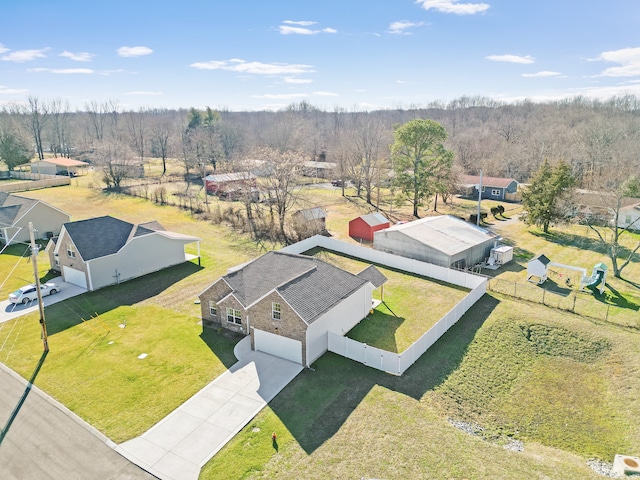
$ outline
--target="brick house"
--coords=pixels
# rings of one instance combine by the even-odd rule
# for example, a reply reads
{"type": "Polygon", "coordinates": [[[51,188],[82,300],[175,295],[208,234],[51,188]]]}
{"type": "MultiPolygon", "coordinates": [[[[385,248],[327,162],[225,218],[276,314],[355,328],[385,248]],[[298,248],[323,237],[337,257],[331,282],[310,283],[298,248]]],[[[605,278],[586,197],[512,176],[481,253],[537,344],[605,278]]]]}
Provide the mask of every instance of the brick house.
{"type": "Polygon", "coordinates": [[[355,275],[313,257],[276,251],[272,251],[219,278],[199,295],[203,326],[219,326],[252,337],[252,349],[266,352],[308,366],[328,350],[328,332],[344,335],[367,316],[372,306],[372,291],[386,282],[386,278],[372,265],[355,275]]]}

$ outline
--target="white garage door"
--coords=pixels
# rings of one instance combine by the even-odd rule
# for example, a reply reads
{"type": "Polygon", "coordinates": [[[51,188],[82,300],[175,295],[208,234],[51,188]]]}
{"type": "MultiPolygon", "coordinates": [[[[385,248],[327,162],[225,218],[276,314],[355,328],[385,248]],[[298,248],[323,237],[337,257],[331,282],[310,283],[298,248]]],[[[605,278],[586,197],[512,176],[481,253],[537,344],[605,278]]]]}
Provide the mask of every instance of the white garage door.
{"type": "Polygon", "coordinates": [[[299,341],[253,328],[254,342],[255,350],[260,351],[292,361],[302,365],[302,343],[299,341]]]}
{"type": "Polygon", "coordinates": [[[63,266],[63,275],[65,282],[73,284],[81,287],[87,289],[86,277],[84,272],[79,270],[73,269],[67,266],[63,266]]]}

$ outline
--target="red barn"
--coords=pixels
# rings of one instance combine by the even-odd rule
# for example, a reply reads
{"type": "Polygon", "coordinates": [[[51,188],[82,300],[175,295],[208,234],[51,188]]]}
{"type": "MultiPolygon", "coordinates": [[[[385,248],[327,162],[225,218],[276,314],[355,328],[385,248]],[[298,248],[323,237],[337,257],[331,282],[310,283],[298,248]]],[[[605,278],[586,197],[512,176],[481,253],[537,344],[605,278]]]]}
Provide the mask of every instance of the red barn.
{"type": "Polygon", "coordinates": [[[366,241],[373,242],[374,232],[390,227],[390,222],[381,213],[372,213],[370,214],[364,215],[350,221],[349,224],[349,236],[356,239],[361,239],[366,241]]]}

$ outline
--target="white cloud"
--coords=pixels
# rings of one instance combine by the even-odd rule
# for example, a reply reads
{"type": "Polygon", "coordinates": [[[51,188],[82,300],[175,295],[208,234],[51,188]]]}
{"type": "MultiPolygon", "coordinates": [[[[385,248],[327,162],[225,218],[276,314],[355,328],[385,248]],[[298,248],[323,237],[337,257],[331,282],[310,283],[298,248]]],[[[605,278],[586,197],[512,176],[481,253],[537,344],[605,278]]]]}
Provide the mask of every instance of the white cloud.
{"type": "Polygon", "coordinates": [[[619,77],[638,76],[640,75],[640,47],[628,48],[612,51],[603,52],[600,56],[595,59],[612,63],[616,63],[622,65],[617,67],[611,67],[604,70],[600,75],[603,76],[619,77]]]}
{"type": "Polygon", "coordinates": [[[86,52],[79,52],[75,53],[73,52],[65,51],[59,55],[62,57],[65,57],[75,61],[84,62],[92,61],[91,60],[94,56],[93,54],[86,52]]]}
{"type": "Polygon", "coordinates": [[[548,71],[541,71],[536,73],[522,74],[522,76],[527,78],[536,77],[545,77],[558,76],[562,74],[558,72],[548,71]]]}
{"type": "Polygon", "coordinates": [[[433,9],[442,13],[451,13],[459,15],[475,14],[484,12],[490,8],[490,5],[485,3],[458,3],[460,0],[416,0],[416,3],[421,4],[424,9],[427,10],[433,9]]]}
{"type": "Polygon", "coordinates": [[[49,49],[34,49],[30,50],[25,50],[13,51],[4,56],[0,57],[0,60],[15,62],[19,62],[20,63],[34,60],[38,58],[46,58],[45,51],[49,49]]]}
{"type": "Polygon", "coordinates": [[[0,85],[0,95],[6,95],[23,94],[28,93],[28,90],[24,89],[15,89],[0,85]]]}
{"type": "Polygon", "coordinates": [[[282,23],[288,24],[304,26],[308,26],[316,24],[318,22],[312,21],[296,21],[286,20],[282,23]]]}
{"type": "Polygon", "coordinates": [[[405,30],[415,27],[419,27],[424,25],[424,22],[412,22],[403,20],[401,21],[392,22],[389,27],[387,31],[392,34],[406,35],[410,35],[412,33],[405,30]]]}
{"type": "Polygon", "coordinates": [[[502,55],[490,55],[485,58],[492,61],[498,61],[503,62],[525,64],[531,64],[535,62],[534,58],[528,55],[526,56],[522,56],[507,54],[502,55]]]}
{"type": "Polygon", "coordinates": [[[283,79],[285,83],[294,84],[308,84],[313,82],[313,80],[309,79],[298,78],[292,77],[284,77],[283,79]]]}
{"type": "Polygon", "coordinates": [[[289,94],[274,94],[256,95],[252,95],[252,98],[257,98],[278,99],[287,99],[304,98],[309,96],[308,94],[304,93],[293,93],[289,94]]]}
{"type": "Polygon", "coordinates": [[[147,47],[143,46],[139,46],[133,47],[124,46],[117,49],[118,55],[122,57],[135,57],[147,55],[153,53],[153,50],[147,47]]]}
{"type": "Polygon", "coordinates": [[[132,91],[130,92],[125,92],[124,95],[128,95],[128,96],[132,95],[153,96],[161,95],[165,94],[163,92],[153,91],[132,91]]]}
{"type": "Polygon", "coordinates": [[[44,68],[33,68],[28,70],[30,72],[40,73],[45,72],[43,73],[64,74],[92,74],[96,72],[92,69],[80,68],[58,69],[44,68]]]}
{"type": "Polygon", "coordinates": [[[232,71],[240,73],[256,74],[261,75],[288,75],[309,73],[314,72],[313,67],[309,65],[299,64],[266,63],[258,62],[247,62],[243,60],[235,59],[231,60],[216,61],[198,62],[189,65],[194,68],[209,70],[221,70],[232,71]]]}
{"type": "Polygon", "coordinates": [[[318,96],[328,96],[335,97],[339,96],[338,94],[331,92],[319,91],[315,91],[314,90],[313,95],[318,96]]]}
{"type": "Polygon", "coordinates": [[[283,35],[297,34],[298,35],[315,35],[319,33],[337,33],[336,29],[328,27],[320,30],[317,29],[303,28],[309,26],[314,25],[318,22],[302,21],[299,22],[289,21],[282,22],[288,25],[280,25],[277,30],[283,35]],[[296,26],[288,26],[290,25],[298,25],[296,26]]]}
{"type": "Polygon", "coordinates": [[[280,25],[279,28],[279,32],[283,35],[295,34],[304,35],[314,35],[320,32],[317,30],[312,30],[307,28],[297,27],[292,27],[284,25],[280,25]]]}
{"type": "Polygon", "coordinates": [[[0,54],[2,54],[9,51],[10,49],[6,47],[2,44],[0,42],[0,54]]]}

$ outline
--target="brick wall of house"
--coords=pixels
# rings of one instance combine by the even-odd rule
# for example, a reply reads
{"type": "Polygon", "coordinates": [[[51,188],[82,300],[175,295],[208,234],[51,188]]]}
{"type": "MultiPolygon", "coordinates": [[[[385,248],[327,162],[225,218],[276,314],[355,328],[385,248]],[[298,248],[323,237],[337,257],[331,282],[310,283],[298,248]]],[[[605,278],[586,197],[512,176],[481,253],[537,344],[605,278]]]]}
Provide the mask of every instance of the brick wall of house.
{"type": "MultiPolygon", "coordinates": [[[[65,230],[59,238],[57,242],[59,256],[58,257],[60,265],[59,270],[62,271],[62,267],[65,266],[84,272],[86,276],[87,269],[86,265],[79,253],[75,245],[65,230]],[[72,243],[75,254],[75,257],[68,256],[67,245],[72,243]]],[[[87,286],[89,283],[87,278],[87,280],[87,286]]]]}
{"type": "Polygon", "coordinates": [[[201,304],[201,316],[203,320],[203,326],[225,326],[226,320],[226,310],[222,309],[218,305],[218,315],[215,317],[210,314],[210,302],[212,301],[217,304],[224,297],[231,293],[231,289],[227,283],[220,278],[215,282],[205,291],[199,296],[201,304]]]}
{"type": "Polygon", "coordinates": [[[218,302],[218,314],[220,325],[222,327],[237,333],[245,334],[249,334],[247,326],[247,314],[244,308],[234,296],[228,296],[222,301],[218,302]],[[241,311],[241,324],[232,323],[227,320],[227,307],[241,311]]]}
{"type": "MultiPolygon", "coordinates": [[[[282,298],[277,292],[272,292],[249,309],[250,327],[276,334],[293,339],[302,341],[303,366],[306,362],[306,333],[307,325],[298,315],[282,298]],[[279,303],[281,308],[281,320],[276,320],[272,318],[272,303],[279,303]]],[[[252,348],[254,348],[253,341],[252,337],[252,348]]]]}

